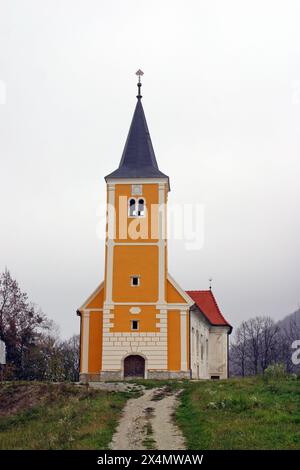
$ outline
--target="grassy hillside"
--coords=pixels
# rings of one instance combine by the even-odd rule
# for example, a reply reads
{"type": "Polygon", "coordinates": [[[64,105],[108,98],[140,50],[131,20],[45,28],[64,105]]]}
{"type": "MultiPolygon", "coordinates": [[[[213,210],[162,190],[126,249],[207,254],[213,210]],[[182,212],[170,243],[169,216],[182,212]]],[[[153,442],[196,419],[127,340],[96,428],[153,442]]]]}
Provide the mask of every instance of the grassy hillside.
{"type": "Polygon", "coordinates": [[[300,449],[300,380],[289,378],[265,381],[260,377],[240,379],[231,379],[227,381],[207,381],[192,383],[185,387],[181,398],[182,402],[176,413],[176,419],[184,434],[189,449],[300,449]]]}
{"type": "Polygon", "coordinates": [[[92,390],[69,384],[21,383],[0,384],[0,449],[107,449],[122,409],[128,397],[126,393],[107,392],[92,390]]]}
{"type": "MultiPolygon", "coordinates": [[[[138,381],[148,387],[167,386],[171,392],[182,388],[181,401],[174,418],[182,430],[189,449],[300,449],[300,381],[290,377],[264,380],[260,377],[240,379],[231,379],[227,381],[201,381],[197,382],[181,381],[138,381]]],[[[113,392],[89,390],[84,387],[67,384],[21,383],[0,384],[0,449],[107,449],[124,405],[129,397],[133,397],[135,392],[113,392]]]]}

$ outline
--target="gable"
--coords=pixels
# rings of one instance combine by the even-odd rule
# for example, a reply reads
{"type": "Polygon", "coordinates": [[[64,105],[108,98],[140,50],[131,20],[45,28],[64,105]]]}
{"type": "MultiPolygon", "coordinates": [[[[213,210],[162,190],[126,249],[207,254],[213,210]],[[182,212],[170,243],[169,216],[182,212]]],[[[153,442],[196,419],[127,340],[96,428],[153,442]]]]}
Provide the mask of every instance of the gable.
{"type": "Polygon", "coordinates": [[[98,309],[103,308],[104,296],[104,283],[102,282],[96,289],[87,299],[84,303],[80,308],[80,310],[85,309],[98,309]]]}
{"type": "Polygon", "coordinates": [[[215,298],[211,290],[207,290],[205,291],[187,291],[188,295],[193,299],[198,308],[204,315],[210,323],[211,325],[216,326],[225,326],[229,327],[231,333],[232,328],[231,326],[224,317],[220,310],[215,298]]]}
{"type": "Polygon", "coordinates": [[[177,283],[172,277],[169,273],[167,279],[166,297],[167,303],[180,303],[180,304],[184,303],[189,305],[190,306],[194,304],[194,302],[186,293],[177,283]]]}

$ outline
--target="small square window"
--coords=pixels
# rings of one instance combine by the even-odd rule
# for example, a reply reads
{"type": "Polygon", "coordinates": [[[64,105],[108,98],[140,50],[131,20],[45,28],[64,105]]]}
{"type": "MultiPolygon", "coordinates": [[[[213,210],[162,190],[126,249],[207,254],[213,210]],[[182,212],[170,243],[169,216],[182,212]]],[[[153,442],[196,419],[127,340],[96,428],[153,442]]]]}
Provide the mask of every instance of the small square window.
{"type": "Polygon", "coordinates": [[[137,320],[132,320],[131,323],[131,329],[134,330],[139,330],[139,321],[137,320]]]}
{"type": "Polygon", "coordinates": [[[131,286],[134,286],[135,287],[140,285],[140,277],[138,276],[131,276],[131,286]]]}

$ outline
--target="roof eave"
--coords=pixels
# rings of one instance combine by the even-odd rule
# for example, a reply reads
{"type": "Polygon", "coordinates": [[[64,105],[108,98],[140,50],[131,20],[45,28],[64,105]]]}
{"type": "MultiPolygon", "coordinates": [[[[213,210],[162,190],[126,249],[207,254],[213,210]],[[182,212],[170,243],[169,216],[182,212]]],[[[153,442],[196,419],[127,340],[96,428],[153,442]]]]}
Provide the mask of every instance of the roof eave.
{"type": "Polygon", "coordinates": [[[211,326],[216,327],[227,328],[228,330],[228,334],[231,334],[233,329],[233,327],[229,324],[214,324],[210,322],[211,326]]]}
{"type": "Polygon", "coordinates": [[[163,174],[160,176],[129,176],[114,176],[114,171],[113,173],[106,175],[104,178],[107,184],[112,183],[116,183],[114,184],[120,183],[121,185],[125,181],[129,183],[139,182],[142,180],[148,181],[149,183],[154,182],[157,180],[161,180],[162,182],[166,182],[168,187],[168,191],[170,191],[171,190],[170,185],[170,181],[169,176],[163,174]]]}
{"type": "Polygon", "coordinates": [[[198,309],[201,314],[202,312],[202,314],[210,325],[214,327],[220,327],[224,328],[224,327],[229,329],[229,333],[230,335],[233,329],[233,328],[230,324],[226,323],[227,324],[220,324],[212,323],[211,321],[202,309],[195,303],[192,307],[193,310],[197,310],[198,309]],[[193,307],[196,306],[196,309],[193,307]]]}

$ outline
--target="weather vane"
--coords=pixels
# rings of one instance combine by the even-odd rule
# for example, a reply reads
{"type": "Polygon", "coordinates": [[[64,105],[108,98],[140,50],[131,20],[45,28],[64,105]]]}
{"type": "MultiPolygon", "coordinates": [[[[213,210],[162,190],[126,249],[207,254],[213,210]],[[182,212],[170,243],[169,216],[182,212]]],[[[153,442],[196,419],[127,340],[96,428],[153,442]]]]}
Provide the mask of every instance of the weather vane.
{"type": "Polygon", "coordinates": [[[209,278],[209,288],[211,291],[212,287],[212,283],[213,279],[211,278],[209,278]]]}
{"type": "Polygon", "coordinates": [[[139,69],[136,73],[136,74],[138,77],[138,85],[137,83],[138,89],[138,93],[137,98],[140,99],[142,98],[141,91],[141,85],[142,87],[141,80],[141,76],[145,75],[144,74],[143,71],[139,69]]]}

